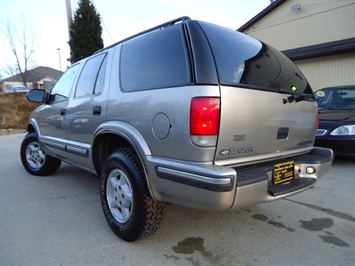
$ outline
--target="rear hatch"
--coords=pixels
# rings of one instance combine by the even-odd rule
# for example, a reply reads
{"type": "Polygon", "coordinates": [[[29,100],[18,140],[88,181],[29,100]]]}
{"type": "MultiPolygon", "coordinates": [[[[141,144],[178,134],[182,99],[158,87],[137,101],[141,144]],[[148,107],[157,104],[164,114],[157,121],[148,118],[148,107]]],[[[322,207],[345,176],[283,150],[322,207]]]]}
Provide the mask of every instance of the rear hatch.
{"type": "Polygon", "coordinates": [[[216,163],[223,164],[247,163],[272,159],[276,157],[286,157],[312,149],[316,131],[317,107],[312,91],[306,79],[297,67],[285,56],[275,49],[253,38],[235,31],[204,22],[198,22],[208,40],[213,55],[217,70],[220,87],[221,99],[221,109],[220,126],[215,159],[216,163]]]}

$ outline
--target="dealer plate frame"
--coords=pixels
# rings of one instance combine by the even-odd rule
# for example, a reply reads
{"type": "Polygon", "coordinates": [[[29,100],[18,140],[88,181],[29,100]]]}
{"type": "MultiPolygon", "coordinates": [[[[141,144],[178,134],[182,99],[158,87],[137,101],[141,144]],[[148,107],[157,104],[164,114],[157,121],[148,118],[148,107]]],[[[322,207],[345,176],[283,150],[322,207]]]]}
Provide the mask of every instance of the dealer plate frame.
{"type": "Polygon", "coordinates": [[[290,183],[294,178],[295,174],[294,168],[295,170],[295,165],[294,161],[286,161],[284,162],[283,162],[273,165],[272,180],[273,184],[276,185],[281,185],[290,183]]]}

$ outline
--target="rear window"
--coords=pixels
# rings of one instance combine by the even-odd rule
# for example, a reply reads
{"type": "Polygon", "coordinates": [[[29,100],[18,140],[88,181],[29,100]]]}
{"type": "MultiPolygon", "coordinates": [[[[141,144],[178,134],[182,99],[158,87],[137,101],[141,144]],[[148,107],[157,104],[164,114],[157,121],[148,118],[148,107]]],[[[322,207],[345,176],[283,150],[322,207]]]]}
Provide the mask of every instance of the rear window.
{"type": "Polygon", "coordinates": [[[123,44],[121,53],[120,72],[120,78],[122,90],[127,92],[132,91],[146,90],[160,88],[188,85],[191,79],[189,63],[184,35],[183,32],[182,23],[168,28],[152,32],[129,41],[123,44]]]}
{"type": "Polygon", "coordinates": [[[262,88],[278,91],[281,89],[286,92],[293,93],[313,93],[307,81],[300,71],[285,55],[273,48],[253,38],[239,32],[209,23],[203,22],[199,23],[207,38],[210,44],[216,64],[220,83],[226,85],[250,86],[262,88]]]}

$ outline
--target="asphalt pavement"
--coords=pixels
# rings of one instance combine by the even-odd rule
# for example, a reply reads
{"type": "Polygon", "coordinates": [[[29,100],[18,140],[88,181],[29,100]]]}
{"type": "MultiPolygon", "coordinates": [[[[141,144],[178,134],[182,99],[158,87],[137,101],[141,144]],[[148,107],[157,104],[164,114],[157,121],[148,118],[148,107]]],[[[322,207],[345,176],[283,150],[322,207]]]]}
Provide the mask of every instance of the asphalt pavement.
{"type": "Polygon", "coordinates": [[[124,242],[113,234],[107,224],[101,209],[99,197],[99,181],[97,177],[64,163],[55,174],[45,177],[31,176],[22,167],[19,154],[19,150],[24,134],[7,135],[0,137],[0,265],[165,265],[353,265],[355,260],[355,161],[348,159],[336,159],[329,173],[318,181],[314,188],[286,199],[249,207],[239,211],[221,212],[209,212],[168,205],[162,226],[153,236],[133,243],[124,242]]]}

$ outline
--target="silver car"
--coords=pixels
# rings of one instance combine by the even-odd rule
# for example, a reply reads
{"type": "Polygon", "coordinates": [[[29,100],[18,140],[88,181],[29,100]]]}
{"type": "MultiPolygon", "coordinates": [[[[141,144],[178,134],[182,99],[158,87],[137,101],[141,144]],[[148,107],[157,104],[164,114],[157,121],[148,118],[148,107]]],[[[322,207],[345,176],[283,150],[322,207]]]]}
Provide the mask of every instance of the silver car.
{"type": "Polygon", "coordinates": [[[127,241],[133,241],[150,235],[160,226],[163,216],[165,202],[198,209],[218,211],[234,210],[248,205],[271,201],[292,195],[314,186],[316,180],[328,171],[334,158],[331,149],[313,147],[317,123],[317,106],[312,90],[305,77],[289,59],[272,47],[239,32],[212,24],[183,17],[158,26],[99,51],[93,55],[71,66],[61,78],[50,93],[40,90],[31,90],[26,97],[31,101],[44,103],[30,115],[27,134],[21,146],[21,159],[26,170],[33,175],[49,175],[56,171],[62,160],[100,176],[100,195],[103,211],[108,223],[115,234],[127,241]]]}

